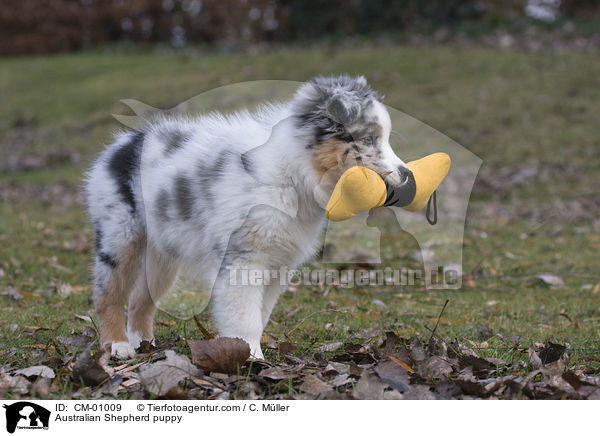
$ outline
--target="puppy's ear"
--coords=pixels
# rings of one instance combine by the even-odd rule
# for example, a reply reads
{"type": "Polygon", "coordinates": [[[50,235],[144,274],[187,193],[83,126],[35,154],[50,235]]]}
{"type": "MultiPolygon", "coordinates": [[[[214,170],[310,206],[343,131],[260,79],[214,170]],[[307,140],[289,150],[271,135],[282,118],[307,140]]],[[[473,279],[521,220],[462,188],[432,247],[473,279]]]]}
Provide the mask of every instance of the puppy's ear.
{"type": "Polygon", "coordinates": [[[327,100],[325,106],[325,115],[337,122],[345,126],[353,124],[358,118],[360,111],[360,103],[350,95],[348,93],[338,92],[330,96],[327,100]]]}

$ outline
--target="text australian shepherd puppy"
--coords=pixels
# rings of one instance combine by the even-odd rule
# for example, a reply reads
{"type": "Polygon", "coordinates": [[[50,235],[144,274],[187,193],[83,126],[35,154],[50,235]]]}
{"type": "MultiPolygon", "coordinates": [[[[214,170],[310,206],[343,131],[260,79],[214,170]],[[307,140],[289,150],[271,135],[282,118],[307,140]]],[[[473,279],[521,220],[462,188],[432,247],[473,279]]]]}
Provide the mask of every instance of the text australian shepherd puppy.
{"type": "Polygon", "coordinates": [[[111,354],[122,358],[131,357],[142,340],[153,341],[153,320],[159,299],[172,287],[180,270],[196,270],[212,287],[211,305],[215,324],[221,336],[242,338],[248,342],[253,356],[262,359],[260,340],[275,303],[284,289],[279,280],[263,285],[232,285],[230,278],[233,267],[262,271],[296,267],[315,255],[325,221],[324,206],[343,170],[358,163],[377,171],[392,187],[405,183],[407,169],[389,145],[391,122],[380,96],[369,87],[365,79],[342,76],[327,78],[319,77],[301,86],[289,102],[264,106],[255,113],[243,112],[228,116],[212,114],[189,118],[160,118],[140,129],[119,134],[114,143],[107,147],[89,172],[86,182],[87,202],[96,237],[94,301],[103,345],[111,344],[111,354]],[[125,318],[125,303],[129,305],[127,324],[125,318]]]}

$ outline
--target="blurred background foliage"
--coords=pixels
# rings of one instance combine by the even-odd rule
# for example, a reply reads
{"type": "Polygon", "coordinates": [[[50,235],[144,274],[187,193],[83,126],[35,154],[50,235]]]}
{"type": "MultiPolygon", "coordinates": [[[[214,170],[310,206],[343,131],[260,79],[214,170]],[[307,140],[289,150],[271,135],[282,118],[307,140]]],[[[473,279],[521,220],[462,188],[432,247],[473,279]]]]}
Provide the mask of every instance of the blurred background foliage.
{"type": "MultiPolygon", "coordinates": [[[[416,35],[431,36],[438,42],[452,38],[476,38],[494,31],[506,32],[513,38],[531,31],[532,26],[538,29],[558,31],[568,38],[592,37],[598,45],[600,22],[600,1],[596,0],[402,0],[111,0],[5,0],[0,11],[0,54],[12,55],[66,52],[125,42],[182,47],[192,44],[205,44],[228,50],[239,50],[271,42],[341,41],[351,37],[410,39],[416,35]]],[[[511,44],[512,40],[503,35],[500,45],[511,44]]]]}

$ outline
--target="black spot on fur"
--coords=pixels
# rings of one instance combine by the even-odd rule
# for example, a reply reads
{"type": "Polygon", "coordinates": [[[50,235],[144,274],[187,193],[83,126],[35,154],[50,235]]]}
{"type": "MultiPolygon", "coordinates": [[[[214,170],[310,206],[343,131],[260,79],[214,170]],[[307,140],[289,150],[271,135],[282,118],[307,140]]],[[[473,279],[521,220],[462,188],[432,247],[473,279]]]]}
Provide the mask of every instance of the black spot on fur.
{"type": "Polygon", "coordinates": [[[169,221],[168,211],[169,205],[169,195],[166,190],[162,190],[158,195],[155,206],[155,212],[159,219],[164,222],[169,221]]]}
{"type": "Polygon", "coordinates": [[[95,231],[95,248],[97,253],[99,253],[101,251],[101,247],[102,233],[100,229],[98,227],[95,231]]]}
{"type": "Polygon", "coordinates": [[[215,161],[211,166],[207,165],[203,162],[199,162],[197,166],[198,170],[198,176],[200,180],[201,184],[203,188],[207,188],[217,179],[223,175],[228,164],[230,157],[234,154],[228,150],[223,150],[219,155],[215,161]]]}
{"type": "Polygon", "coordinates": [[[209,207],[214,203],[214,198],[212,193],[210,189],[211,185],[214,181],[214,177],[210,167],[205,163],[200,161],[196,164],[197,168],[197,180],[199,187],[200,194],[202,195],[202,198],[209,207]]]}
{"type": "Polygon", "coordinates": [[[334,137],[344,142],[352,142],[354,139],[352,135],[346,132],[340,132],[342,133],[335,134],[334,137]]]}
{"type": "Polygon", "coordinates": [[[99,259],[101,262],[111,267],[111,268],[115,268],[118,263],[116,259],[112,256],[102,251],[102,244],[103,234],[97,223],[95,223],[95,249],[99,259]]]}
{"type": "Polygon", "coordinates": [[[116,181],[118,185],[118,189],[121,196],[124,201],[131,206],[133,212],[135,212],[136,208],[132,185],[134,175],[139,167],[141,152],[144,140],[144,132],[138,131],[132,135],[130,141],[120,147],[112,156],[109,163],[109,170],[112,176],[116,181]]]}
{"type": "Polygon", "coordinates": [[[241,162],[244,169],[248,174],[252,175],[254,171],[252,164],[251,158],[249,157],[247,153],[245,153],[241,155],[241,162]]]}
{"type": "Polygon", "coordinates": [[[193,217],[193,196],[191,186],[191,181],[187,177],[183,176],[178,176],[175,181],[175,195],[177,207],[180,215],[182,219],[187,220],[193,217]]]}
{"type": "Polygon", "coordinates": [[[118,264],[118,261],[112,256],[108,254],[103,252],[99,252],[98,255],[100,261],[109,266],[112,268],[116,268],[118,264]]]}
{"type": "Polygon", "coordinates": [[[217,178],[223,175],[224,171],[228,164],[229,158],[232,154],[232,152],[228,150],[223,150],[219,155],[217,159],[211,169],[211,175],[213,178],[217,178]]]}
{"type": "Polygon", "coordinates": [[[161,131],[159,135],[160,139],[165,145],[165,153],[170,154],[181,148],[182,146],[191,136],[189,132],[183,132],[179,130],[175,129],[168,129],[170,130],[161,131]]]}
{"type": "Polygon", "coordinates": [[[316,114],[305,114],[297,117],[300,122],[299,123],[301,127],[305,127],[310,126],[314,131],[315,141],[308,143],[308,149],[320,144],[331,138],[335,138],[347,142],[351,142],[353,139],[349,133],[345,131],[343,125],[337,123],[330,118],[317,116],[316,114]]]}

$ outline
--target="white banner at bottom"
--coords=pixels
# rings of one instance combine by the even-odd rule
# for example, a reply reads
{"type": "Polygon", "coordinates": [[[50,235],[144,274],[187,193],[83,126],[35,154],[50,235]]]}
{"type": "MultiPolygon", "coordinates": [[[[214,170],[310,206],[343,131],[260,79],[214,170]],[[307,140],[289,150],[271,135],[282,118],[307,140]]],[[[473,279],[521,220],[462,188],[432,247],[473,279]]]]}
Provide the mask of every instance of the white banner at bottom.
{"type": "Polygon", "coordinates": [[[591,401],[356,401],[240,401],[84,400],[11,400],[0,400],[5,413],[0,414],[0,434],[36,435],[36,430],[44,430],[41,434],[79,435],[113,432],[119,436],[128,431],[146,435],[161,434],[170,431],[208,434],[215,433],[228,435],[238,431],[242,434],[262,435],[329,434],[376,434],[382,432],[397,434],[415,431],[431,433],[439,430],[445,435],[459,435],[480,434],[484,431],[486,435],[505,435],[507,431],[516,431],[521,435],[529,429],[536,434],[561,434],[583,432],[597,425],[593,422],[597,402],[591,401]]]}

